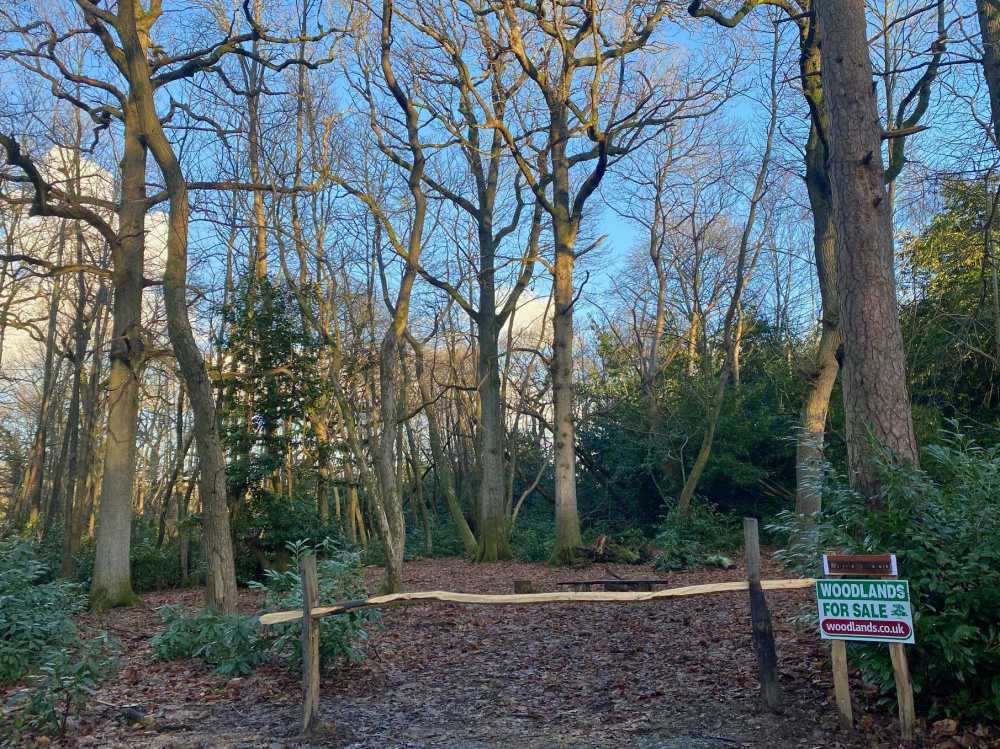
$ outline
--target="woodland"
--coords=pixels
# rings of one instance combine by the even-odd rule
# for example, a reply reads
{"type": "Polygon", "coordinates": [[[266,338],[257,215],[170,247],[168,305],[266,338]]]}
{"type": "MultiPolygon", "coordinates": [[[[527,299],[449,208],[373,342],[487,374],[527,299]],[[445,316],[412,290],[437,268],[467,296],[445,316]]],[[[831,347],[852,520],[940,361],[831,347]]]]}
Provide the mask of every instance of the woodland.
{"type": "MultiPolygon", "coordinates": [[[[760,518],[768,577],[819,576],[823,552],[894,553],[914,595],[916,643],[908,648],[923,745],[1000,746],[1000,260],[994,239],[1000,203],[1000,0],[6,0],[0,13],[0,745],[268,746],[294,744],[299,626],[261,627],[259,614],[301,606],[300,559],[317,553],[321,602],[416,590],[510,593],[517,579],[544,590],[580,577],[669,577],[671,585],[746,579],[741,517],[760,518]]],[[[796,592],[772,599],[786,713],[760,716],[745,596],[667,604],[369,609],[322,619],[324,746],[895,746],[893,668],[886,649],[860,643],[849,650],[864,734],[836,731],[827,650],[816,632],[814,599],[796,592]]]]}

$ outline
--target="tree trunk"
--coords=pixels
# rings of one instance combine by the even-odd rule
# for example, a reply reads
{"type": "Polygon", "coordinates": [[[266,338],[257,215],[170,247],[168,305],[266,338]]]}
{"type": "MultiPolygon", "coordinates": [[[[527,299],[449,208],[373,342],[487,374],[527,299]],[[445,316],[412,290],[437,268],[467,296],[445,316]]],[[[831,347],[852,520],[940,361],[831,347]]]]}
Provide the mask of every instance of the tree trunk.
{"type": "MultiPolygon", "coordinates": [[[[329,500],[331,467],[329,433],[326,418],[327,409],[323,408],[314,412],[309,415],[317,442],[317,485],[316,489],[317,509],[321,520],[326,524],[329,519],[329,500]]],[[[339,503],[338,505],[338,519],[339,517],[339,503]]]]}
{"type": "Polygon", "coordinates": [[[398,331],[393,323],[381,342],[379,358],[380,382],[380,430],[375,457],[375,465],[380,489],[379,496],[372,508],[378,523],[386,557],[385,573],[378,594],[396,593],[402,591],[402,570],[405,541],[405,524],[400,496],[397,491],[396,454],[397,389],[396,374],[398,331]]]}
{"type": "Polygon", "coordinates": [[[189,573],[189,552],[190,548],[189,535],[184,526],[184,521],[187,516],[190,505],[190,501],[196,484],[197,466],[192,472],[182,499],[178,501],[177,521],[179,528],[178,534],[179,556],[182,586],[187,585],[189,573]]]}
{"type": "MultiPolygon", "coordinates": [[[[995,146],[1000,149],[1000,0],[977,0],[976,4],[983,49],[983,69],[988,89],[995,146]]],[[[995,207],[1000,194],[993,195],[993,207],[987,227],[987,252],[990,263],[994,318],[994,328],[996,367],[1000,371],[1000,287],[998,287],[998,259],[992,229],[992,219],[996,213],[995,207]]]]}
{"type": "MultiPolygon", "coordinates": [[[[64,495],[64,477],[66,473],[66,465],[69,459],[70,443],[76,441],[79,416],[79,384],[76,377],[77,364],[73,361],[74,371],[70,378],[70,402],[64,417],[65,421],[62,431],[60,452],[51,473],[51,486],[50,497],[46,507],[44,526],[45,534],[52,528],[57,515],[64,516],[66,511],[60,503],[64,495]]],[[[74,329],[78,325],[74,322],[74,329]]]]}
{"type": "MultiPolygon", "coordinates": [[[[71,400],[67,416],[68,448],[68,464],[66,474],[66,484],[62,508],[62,522],[63,534],[60,576],[71,577],[73,570],[72,556],[75,551],[74,544],[74,504],[76,491],[76,477],[79,461],[80,427],[80,407],[82,398],[84,362],[86,354],[86,345],[90,331],[84,319],[86,308],[87,290],[83,271],[77,273],[77,306],[74,327],[74,350],[71,400]]],[[[83,259],[82,249],[83,245],[82,237],[78,230],[76,239],[77,247],[77,262],[82,265],[83,259]]],[[[94,317],[99,313],[100,301],[95,304],[94,317]]],[[[100,355],[95,351],[95,357],[100,355]]]]}
{"type": "Polygon", "coordinates": [[[500,387],[498,329],[495,311],[496,307],[491,257],[489,261],[489,278],[482,279],[480,285],[481,298],[478,325],[478,373],[480,408],[481,460],[480,493],[481,501],[480,538],[475,561],[486,562],[512,558],[512,553],[508,544],[509,526],[505,512],[504,457],[503,453],[504,429],[500,387]]]}
{"type": "MultiPolygon", "coordinates": [[[[57,321],[63,279],[56,277],[53,283],[53,291],[49,301],[47,334],[42,384],[42,398],[37,416],[34,438],[30,451],[25,476],[22,482],[21,503],[22,515],[26,513],[29,524],[35,525],[40,520],[48,439],[48,433],[55,380],[55,344],[57,321]]],[[[59,244],[57,263],[62,265],[65,240],[65,219],[60,219],[59,244]]]]}
{"type": "Polygon", "coordinates": [[[94,326],[93,344],[94,352],[87,377],[86,386],[82,394],[79,454],[77,468],[74,475],[74,497],[72,523],[64,543],[60,576],[66,578],[72,577],[74,572],[74,559],[84,532],[84,524],[90,516],[91,508],[89,502],[90,495],[88,482],[97,478],[91,476],[91,469],[94,464],[94,432],[100,422],[100,405],[99,392],[102,367],[102,358],[99,353],[107,326],[108,314],[106,307],[106,289],[102,282],[95,305],[95,316],[101,315],[100,322],[94,326]]]}
{"type": "Polygon", "coordinates": [[[840,345],[839,302],[837,291],[835,240],[830,185],[826,167],[826,150],[821,140],[814,119],[806,146],[806,183],[813,220],[813,241],[822,308],[821,332],[813,369],[806,377],[806,388],[801,417],[800,432],[797,436],[795,513],[799,515],[810,516],[821,510],[821,473],[824,454],[826,425],[831,395],[838,373],[837,351],[840,345]]]}
{"type": "MultiPolygon", "coordinates": [[[[574,246],[575,234],[567,215],[560,221],[553,215],[553,229],[555,241],[553,343],[551,371],[553,395],[555,513],[556,534],[552,562],[567,563],[574,549],[582,546],[576,491],[575,450],[573,415],[573,309],[574,300],[573,275],[575,261],[574,246]]],[[[565,192],[564,200],[556,199],[557,213],[560,206],[568,203],[568,173],[564,179],[553,180],[554,191],[565,192]]]]}
{"type": "Polygon", "coordinates": [[[112,337],[109,352],[110,367],[108,393],[107,440],[101,488],[94,571],[90,592],[91,607],[98,609],[135,603],[130,577],[130,534],[135,470],[141,371],[144,365],[146,343],[141,328],[146,202],[146,148],[142,141],[135,99],[130,98],[124,113],[124,152],[120,163],[122,202],[119,211],[119,234],[121,238],[121,260],[115,264],[112,337]]]}
{"type": "Polygon", "coordinates": [[[418,507],[425,538],[425,554],[430,557],[433,553],[433,540],[424,495],[423,476],[421,472],[419,455],[415,438],[410,424],[406,421],[405,427],[410,463],[413,474],[415,487],[415,499],[418,507]]]}
{"type": "Polygon", "coordinates": [[[881,144],[881,131],[867,40],[864,0],[824,0],[817,4],[822,61],[822,79],[828,124],[828,168],[832,191],[843,358],[843,383],[849,470],[852,483],[870,498],[876,498],[882,487],[875,463],[878,448],[871,444],[869,432],[893,452],[895,459],[916,465],[918,457],[906,381],[905,360],[895,289],[892,218],[886,193],[881,144]]]}
{"type": "Polygon", "coordinates": [[[976,0],[977,15],[980,29],[983,49],[983,57],[982,61],[984,76],[988,87],[993,129],[997,146],[1000,147],[1000,0],[976,0]]]}
{"type": "Polygon", "coordinates": [[[215,399],[203,357],[195,341],[188,314],[186,292],[189,207],[187,187],[180,165],[164,131],[156,111],[150,71],[136,28],[135,7],[121,7],[118,12],[118,29],[144,138],[164,178],[169,198],[167,257],[163,280],[163,292],[168,332],[187,390],[194,416],[194,431],[200,462],[200,481],[199,492],[203,510],[203,549],[207,570],[205,605],[227,613],[236,610],[237,596],[234,561],[226,497],[225,461],[217,424],[215,399]]]}
{"type": "Polygon", "coordinates": [[[442,445],[436,407],[430,390],[430,386],[425,372],[422,345],[411,336],[407,337],[414,352],[415,372],[424,410],[428,423],[428,437],[434,462],[435,475],[440,482],[450,514],[463,544],[466,555],[470,558],[474,558],[477,552],[477,542],[462,511],[461,503],[458,496],[449,460],[445,453],[442,445]]]}

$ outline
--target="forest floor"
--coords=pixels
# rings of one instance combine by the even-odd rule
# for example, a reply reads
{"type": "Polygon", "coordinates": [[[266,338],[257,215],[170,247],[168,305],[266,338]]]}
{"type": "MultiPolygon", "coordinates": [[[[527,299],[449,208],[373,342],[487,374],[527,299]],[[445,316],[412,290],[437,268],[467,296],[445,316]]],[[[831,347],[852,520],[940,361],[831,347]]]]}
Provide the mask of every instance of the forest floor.
{"type": "MultiPolygon", "coordinates": [[[[900,746],[896,718],[875,709],[856,675],[852,676],[859,730],[849,733],[837,731],[827,650],[812,629],[796,631],[791,619],[815,605],[810,590],[768,593],[778,648],[785,713],[777,717],[760,710],[746,595],[720,594],[640,604],[556,604],[537,606],[416,605],[386,611],[380,628],[372,632],[363,663],[324,675],[320,705],[321,731],[308,743],[296,737],[300,713],[300,675],[274,663],[242,678],[227,679],[199,661],[153,662],[148,640],[158,630],[154,609],[170,602],[200,603],[201,590],[144,594],[141,606],[81,617],[86,624],[107,630],[123,643],[122,668],[114,679],[104,682],[92,702],[93,710],[51,746],[180,748],[387,747],[455,747],[459,749],[570,747],[636,747],[650,749],[700,749],[900,746]],[[126,705],[148,716],[131,726],[122,713],[126,705]]],[[[552,591],[559,580],[659,575],[649,567],[601,565],[579,572],[514,561],[476,566],[458,558],[407,562],[404,589],[512,593],[514,579],[532,580],[537,591],[552,591]]],[[[998,730],[938,724],[925,729],[921,744],[929,747],[1000,746],[998,730]]],[[[668,573],[670,587],[745,578],[739,569],[668,573]]],[[[242,608],[253,612],[260,599],[243,590],[242,608]]],[[[365,570],[367,587],[376,588],[381,570],[365,570]]],[[[765,578],[786,576],[766,561],[765,578]]]]}

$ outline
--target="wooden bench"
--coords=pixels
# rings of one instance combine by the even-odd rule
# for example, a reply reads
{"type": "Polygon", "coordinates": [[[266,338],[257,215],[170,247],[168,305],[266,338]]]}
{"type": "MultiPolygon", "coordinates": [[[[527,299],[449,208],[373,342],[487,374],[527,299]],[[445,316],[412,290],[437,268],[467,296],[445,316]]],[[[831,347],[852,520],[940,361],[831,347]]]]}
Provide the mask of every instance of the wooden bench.
{"type": "Polygon", "coordinates": [[[570,587],[576,592],[590,592],[593,585],[601,585],[605,591],[614,591],[625,592],[629,591],[648,592],[652,591],[654,585],[668,585],[668,579],[611,579],[564,581],[556,583],[557,587],[570,587]]]}

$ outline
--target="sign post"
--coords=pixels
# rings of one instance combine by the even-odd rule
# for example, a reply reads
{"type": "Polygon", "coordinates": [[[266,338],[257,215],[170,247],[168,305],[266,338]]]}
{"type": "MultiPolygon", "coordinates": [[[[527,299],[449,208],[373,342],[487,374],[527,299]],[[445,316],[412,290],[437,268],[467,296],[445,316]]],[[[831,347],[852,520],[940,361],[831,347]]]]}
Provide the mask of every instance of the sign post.
{"type": "Polygon", "coordinates": [[[888,642],[896,683],[902,738],[907,741],[915,740],[915,717],[912,688],[904,645],[915,641],[908,581],[897,580],[898,572],[895,554],[879,555],[824,555],[824,569],[828,579],[817,581],[817,597],[821,638],[831,640],[831,659],[839,721],[843,728],[853,728],[853,720],[847,670],[846,641],[888,642]],[[878,579],[844,579],[850,577],[873,577],[878,579]]]}

